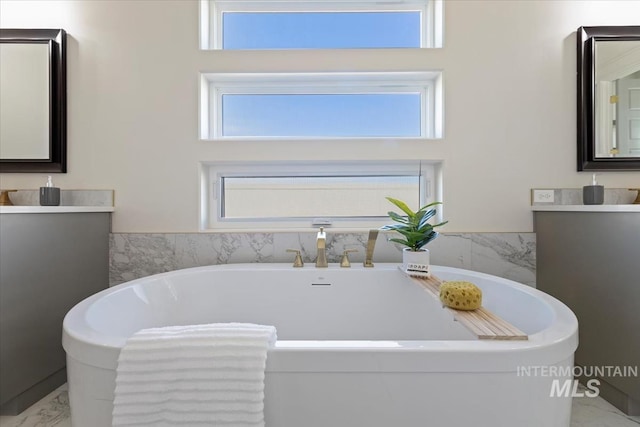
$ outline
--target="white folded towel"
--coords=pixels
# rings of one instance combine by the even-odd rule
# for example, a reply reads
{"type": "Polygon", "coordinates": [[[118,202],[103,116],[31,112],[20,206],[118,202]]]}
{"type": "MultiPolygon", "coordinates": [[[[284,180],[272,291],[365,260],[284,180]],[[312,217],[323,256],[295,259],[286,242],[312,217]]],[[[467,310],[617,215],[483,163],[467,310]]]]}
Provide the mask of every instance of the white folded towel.
{"type": "Polygon", "coordinates": [[[141,426],[154,427],[173,426],[264,427],[264,381],[267,351],[276,341],[276,329],[272,326],[238,323],[211,324],[143,329],[132,336],[122,349],[118,360],[112,426],[141,426]]]}

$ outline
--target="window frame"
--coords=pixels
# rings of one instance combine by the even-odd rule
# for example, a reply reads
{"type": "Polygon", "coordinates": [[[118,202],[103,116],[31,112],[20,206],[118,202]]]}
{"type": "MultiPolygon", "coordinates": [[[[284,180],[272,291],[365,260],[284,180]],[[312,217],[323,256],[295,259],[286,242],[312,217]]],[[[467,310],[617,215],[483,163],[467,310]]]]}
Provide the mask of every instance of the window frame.
{"type": "Polygon", "coordinates": [[[347,1],[337,0],[200,0],[201,19],[200,23],[201,31],[200,47],[204,50],[224,50],[222,44],[223,24],[223,14],[229,12],[368,12],[387,11],[391,12],[404,11],[417,11],[421,13],[420,26],[420,48],[438,48],[442,47],[443,0],[396,0],[388,1],[354,0],[347,1]]]}
{"type": "MultiPolygon", "coordinates": [[[[400,175],[419,176],[420,181],[418,195],[421,207],[432,201],[442,201],[442,162],[438,160],[394,160],[392,161],[300,161],[294,162],[272,161],[261,161],[239,162],[234,161],[200,162],[201,188],[200,227],[202,231],[222,230],[227,231],[236,229],[283,230],[315,228],[321,226],[340,229],[341,231],[377,228],[389,222],[388,216],[370,217],[330,218],[331,222],[326,224],[325,217],[312,218],[306,217],[290,217],[257,219],[251,218],[222,218],[223,206],[219,199],[223,197],[222,178],[229,177],[308,176],[396,176],[400,175]]],[[[439,209],[436,220],[441,221],[443,209],[439,209]]]]}
{"type": "Polygon", "coordinates": [[[443,97],[442,90],[442,72],[438,70],[415,72],[363,72],[341,73],[334,72],[316,73],[201,73],[201,94],[200,137],[204,140],[225,140],[244,139],[277,140],[297,139],[302,140],[325,139],[437,139],[442,138],[443,97]],[[363,137],[335,137],[315,136],[311,137],[269,136],[226,136],[222,134],[222,96],[230,94],[328,94],[331,93],[349,94],[366,93],[419,93],[421,97],[420,123],[421,135],[414,137],[399,136],[363,137]]]}

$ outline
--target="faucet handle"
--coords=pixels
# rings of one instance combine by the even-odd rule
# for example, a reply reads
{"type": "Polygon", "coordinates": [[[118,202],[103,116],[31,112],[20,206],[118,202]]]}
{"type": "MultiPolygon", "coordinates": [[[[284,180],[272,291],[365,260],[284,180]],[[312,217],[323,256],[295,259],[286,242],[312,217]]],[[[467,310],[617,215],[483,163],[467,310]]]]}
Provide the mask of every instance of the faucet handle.
{"type": "Polygon", "coordinates": [[[300,250],[294,249],[287,249],[286,252],[291,252],[296,253],[295,259],[293,265],[293,267],[299,268],[304,266],[304,263],[302,259],[300,250]]]}
{"type": "Polygon", "coordinates": [[[342,258],[340,263],[340,267],[347,268],[351,267],[351,265],[350,261],[348,257],[348,253],[354,252],[358,252],[358,250],[356,249],[347,249],[343,251],[343,253],[342,258]]]}

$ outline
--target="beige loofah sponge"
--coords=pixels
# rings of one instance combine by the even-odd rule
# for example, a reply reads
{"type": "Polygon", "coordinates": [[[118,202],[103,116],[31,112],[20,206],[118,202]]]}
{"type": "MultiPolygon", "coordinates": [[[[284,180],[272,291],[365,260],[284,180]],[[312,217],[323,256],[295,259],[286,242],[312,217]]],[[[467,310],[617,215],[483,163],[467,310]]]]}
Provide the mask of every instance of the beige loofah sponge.
{"type": "Polygon", "coordinates": [[[443,304],[451,308],[461,310],[474,310],[480,307],[482,303],[482,291],[474,283],[463,281],[448,281],[442,283],[440,287],[440,293],[439,297],[443,304]]]}

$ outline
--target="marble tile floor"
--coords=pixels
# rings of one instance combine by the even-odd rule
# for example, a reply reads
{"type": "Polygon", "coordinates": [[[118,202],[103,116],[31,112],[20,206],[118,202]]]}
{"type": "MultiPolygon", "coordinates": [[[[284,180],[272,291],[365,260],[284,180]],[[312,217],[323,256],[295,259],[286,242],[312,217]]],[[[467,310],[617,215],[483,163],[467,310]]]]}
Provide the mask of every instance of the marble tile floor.
{"type": "Polygon", "coordinates": [[[68,391],[67,384],[64,384],[49,394],[17,416],[0,416],[0,427],[71,427],[70,412],[68,398],[68,391]]]}
{"type": "MultiPolygon", "coordinates": [[[[0,416],[0,427],[71,427],[66,383],[17,416],[0,416]]],[[[571,427],[640,427],[640,416],[627,416],[601,398],[582,397],[573,399],[573,405],[571,427]]],[[[90,426],[73,426],[77,427],[92,427],[90,426]]]]}

